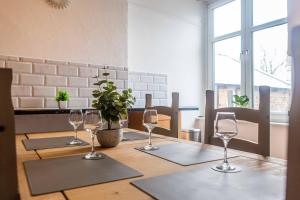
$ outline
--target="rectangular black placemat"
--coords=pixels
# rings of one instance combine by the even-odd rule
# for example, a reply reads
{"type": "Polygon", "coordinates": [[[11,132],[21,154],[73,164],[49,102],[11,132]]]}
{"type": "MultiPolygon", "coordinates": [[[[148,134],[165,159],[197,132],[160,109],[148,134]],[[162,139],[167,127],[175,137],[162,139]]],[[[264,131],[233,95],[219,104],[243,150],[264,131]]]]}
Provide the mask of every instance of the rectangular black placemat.
{"type": "MultiPolygon", "coordinates": [[[[46,138],[28,139],[22,140],[23,143],[25,148],[27,151],[34,150],[50,149],[55,148],[71,147],[75,147],[79,145],[69,145],[67,144],[75,138],[72,136],[67,136],[65,137],[58,137],[46,138]]],[[[90,144],[86,142],[80,139],[83,143],[78,146],[83,146],[88,145],[90,144]]]]}
{"type": "MultiPolygon", "coordinates": [[[[203,148],[200,146],[195,144],[179,143],[173,143],[175,144],[170,144],[158,145],[159,149],[158,150],[150,151],[145,151],[141,149],[143,148],[135,148],[138,150],[164,159],[175,163],[183,166],[187,166],[207,162],[213,161],[220,160],[224,158],[224,155],[222,151],[213,150],[205,148],[203,148]]],[[[235,155],[229,154],[228,153],[228,158],[235,157],[237,157],[235,155]]]]}
{"type": "MultiPolygon", "coordinates": [[[[123,135],[123,140],[121,141],[129,141],[140,140],[144,140],[149,138],[149,136],[147,135],[136,132],[124,132],[123,135]]],[[[155,136],[151,137],[154,138],[155,138],[155,136]]]]}
{"type": "Polygon", "coordinates": [[[83,155],[73,156],[63,157],[41,160],[25,161],[24,165],[32,196],[33,195],[37,195],[49,193],[86,186],[131,178],[142,176],[141,173],[105,155],[103,159],[97,160],[87,160],[83,159],[83,155]]]}
{"type": "Polygon", "coordinates": [[[285,177],[273,175],[266,171],[244,171],[237,173],[221,173],[208,168],[204,169],[196,169],[184,172],[175,173],[167,175],[154,177],[135,181],[131,183],[138,188],[156,199],[163,200],[241,200],[285,200],[285,177]]]}

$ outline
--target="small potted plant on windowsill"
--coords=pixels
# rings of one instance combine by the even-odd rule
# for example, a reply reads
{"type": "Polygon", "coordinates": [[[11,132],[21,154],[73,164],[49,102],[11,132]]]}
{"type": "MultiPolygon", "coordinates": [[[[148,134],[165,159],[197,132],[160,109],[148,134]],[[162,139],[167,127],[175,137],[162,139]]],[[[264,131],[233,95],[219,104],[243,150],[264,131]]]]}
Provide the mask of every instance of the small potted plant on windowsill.
{"type": "Polygon", "coordinates": [[[248,108],[249,102],[249,98],[245,95],[241,96],[237,95],[234,95],[233,97],[234,101],[233,99],[233,104],[234,104],[239,107],[246,108],[248,108]]]}
{"type": "Polygon", "coordinates": [[[67,91],[58,91],[55,99],[57,102],[59,110],[60,109],[66,109],[67,101],[69,101],[69,95],[67,91]]]}
{"type": "Polygon", "coordinates": [[[102,147],[112,147],[117,146],[122,139],[123,138],[123,134],[122,130],[119,125],[119,121],[125,117],[128,113],[128,108],[131,108],[135,104],[135,99],[132,95],[132,89],[126,89],[121,92],[117,92],[117,88],[113,82],[108,80],[109,73],[106,72],[102,74],[105,78],[105,80],[98,80],[95,84],[99,88],[93,91],[93,97],[96,98],[93,102],[92,107],[100,111],[103,118],[106,122],[106,126],[97,132],[97,138],[102,147]]]}

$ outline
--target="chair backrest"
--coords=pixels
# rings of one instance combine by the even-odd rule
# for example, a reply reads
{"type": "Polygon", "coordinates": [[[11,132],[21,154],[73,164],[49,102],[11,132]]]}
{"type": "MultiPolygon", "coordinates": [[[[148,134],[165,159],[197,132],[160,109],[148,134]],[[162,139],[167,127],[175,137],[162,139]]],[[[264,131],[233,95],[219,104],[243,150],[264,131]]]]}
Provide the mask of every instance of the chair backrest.
{"type": "Polygon", "coordinates": [[[152,106],[152,95],[150,94],[146,94],[146,99],[145,108],[152,108],[157,110],[158,114],[169,116],[171,118],[170,121],[170,129],[165,128],[161,127],[157,127],[153,129],[153,132],[159,134],[176,138],[178,138],[180,129],[180,125],[179,108],[179,93],[172,92],[172,103],[171,107],[161,106],[152,106]]]}
{"type": "Polygon", "coordinates": [[[241,120],[256,123],[258,124],[258,143],[253,142],[236,138],[233,138],[229,144],[229,148],[231,148],[243,151],[259,154],[265,156],[270,156],[270,87],[266,86],[259,86],[259,102],[260,102],[258,110],[252,109],[235,107],[221,108],[215,109],[214,92],[210,90],[206,91],[206,97],[205,120],[205,129],[204,142],[208,144],[223,146],[223,145],[220,139],[214,137],[214,123],[215,117],[217,112],[234,112],[236,116],[237,120],[241,120]]]}
{"type": "Polygon", "coordinates": [[[12,104],[11,95],[12,71],[11,69],[0,69],[0,94],[1,92],[0,108],[1,112],[0,113],[0,199],[12,199],[14,200],[19,199],[18,190],[17,174],[16,155],[15,129],[14,126],[14,112],[12,104]]]}
{"type": "Polygon", "coordinates": [[[288,163],[287,173],[286,200],[296,200],[300,199],[300,194],[299,190],[300,186],[300,172],[299,174],[300,166],[300,158],[299,154],[300,146],[300,133],[299,135],[300,127],[300,26],[293,30],[292,35],[292,47],[294,68],[293,75],[294,73],[293,94],[292,101],[290,110],[289,123],[288,151],[288,163]]]}

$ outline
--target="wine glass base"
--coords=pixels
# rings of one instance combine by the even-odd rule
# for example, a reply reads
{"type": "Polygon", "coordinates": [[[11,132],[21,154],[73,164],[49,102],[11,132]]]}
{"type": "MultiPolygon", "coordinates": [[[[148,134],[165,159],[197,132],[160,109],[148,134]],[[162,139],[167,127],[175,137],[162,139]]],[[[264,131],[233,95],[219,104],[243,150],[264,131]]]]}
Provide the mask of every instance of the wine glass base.
{"type": "Polygon", "coordinates": [[[83,142],[81,140],[75,139],[71,141],[67,144],[70,145],[81,145],[83,142]]]}
{"type": "Polygon", "coordinates": [[[141,149],[145,151],[152,151],[160,149],[159,148],[159,147],[151,145],[147,145],[141,148],[141,149]]]}
{"type": "Polygon", "coordinates": [[[84,159],[89,160],[97,160],[102,159],[105,157],[103,155],[99,154],[98,154],[95,152],[91,152],[87,154],[84,156],[84,159]]]}
{"type": "Polygon", "coordinates": [[[227,165],[229,166],[220,165],[218,166],[216,166],[212,167],[213,170],[224,173],[234,173],[241,172],[241,169],[235,166],[227,165]]]}

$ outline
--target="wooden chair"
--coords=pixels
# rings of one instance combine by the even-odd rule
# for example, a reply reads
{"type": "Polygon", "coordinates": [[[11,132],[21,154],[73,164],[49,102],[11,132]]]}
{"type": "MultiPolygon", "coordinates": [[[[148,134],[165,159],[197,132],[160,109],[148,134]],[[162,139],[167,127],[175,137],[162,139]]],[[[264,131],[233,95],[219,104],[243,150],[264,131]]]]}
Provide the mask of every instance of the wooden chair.
{"type": "Polygon", "coordinates": [[[150,94],[146,94],[146,99],[145,108],[152,108],[157,110],[158,114],[159,114],[171,117],[170,124],[170,129],[162,127],[157,127],[153,129],[153,133],[156,133],[162,135],[178,138],[180,129],[180,123],[179,104],[179,93],[172,93],[172,103],[171,107],[161,106],[156,106],[152,107],[152,95],[150,94]]]}
{"type": "Polygon", "coordinates": [[[235,107],[221,108],[215,109],[214,96],[214,91],[210,90],[206,91],[206,98],[205,121],[205,128],[204,143],[216,145],[223,146],[222,141],[218,138],[214,138],[214,123],[215,117],[217,112],[234,112],[236,116],[237,120],[242,120],[259,124],[258,125],[258,143],[256,143],[236,138],[232,139],[229,144],[229,148],[231,148],[243,151],[259,154],[265,156],[270,156],[270,87],[266,86],[260,86],[259,89],[259,99],[260,104],[258,110],[252,109],[235,107]]]}
{"type": "Polygon", "coordinates": [[[0,69],[0,91],[1,95],[0,106],[0,156],[0,199],[10,199],[14,200],[19,199],[18,188],[16,156],[15,128],[14,125],[14,114],[11,97],[12,69],[0,69]]]}
{"type": "Polygon", "coordinates": [[[289,121],[289,127],[288,150],[288,163],[287,175],[286,198],[288,200],[296,200],[300,199],[300,194],[299,190],[300,186],[300,155],[299,157],[300,149],[300,26],[295,28],[292,32],[292,48],[294,64],[294,72],[293,70],[294,75],[293,94],[290,112],[289,121]]]}

